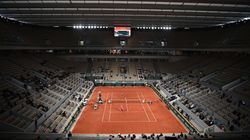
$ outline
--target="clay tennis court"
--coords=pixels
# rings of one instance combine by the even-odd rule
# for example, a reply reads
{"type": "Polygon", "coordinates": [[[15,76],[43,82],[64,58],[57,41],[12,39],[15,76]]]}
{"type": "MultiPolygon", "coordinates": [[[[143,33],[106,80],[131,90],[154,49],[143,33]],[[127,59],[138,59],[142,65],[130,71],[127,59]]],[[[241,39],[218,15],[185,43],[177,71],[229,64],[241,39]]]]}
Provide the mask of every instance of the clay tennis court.
{"type": "Polygon", "coordinates": [[[174,133],[187,132],[187,129],[181,123],[166,106],[154,92],[151,88],[147,87],[140,86],[136,87],[106,87],[96,87],[93,91],[89,103],[83,111],[81,115],[77,121],[73,129],[73,133],[78,134],[115,134],[119,133],[124,134],[135,133],[139,134],[144,133],[174,133]],[[94,110],[93,104],[90,103],[96,103],[99,93],[101,93],[104,103],[98,106],[98,110],[94,110]],[[152,104],[149,103],[151,100],[152,104]]]}

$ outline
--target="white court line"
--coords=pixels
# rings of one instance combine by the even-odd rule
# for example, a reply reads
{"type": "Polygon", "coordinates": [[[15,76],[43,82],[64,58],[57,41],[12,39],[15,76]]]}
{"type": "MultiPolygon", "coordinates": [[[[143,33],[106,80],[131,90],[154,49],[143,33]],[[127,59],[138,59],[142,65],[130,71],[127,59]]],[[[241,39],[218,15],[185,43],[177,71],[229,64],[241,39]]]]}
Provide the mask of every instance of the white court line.
{"type": "MultiPolygon", "coordinates": [[[[130,113],[143,113],[145,111],[130,111],[130,113]]],[[[120,112],[117,111],[113,111],[112,114],[116,114],[114,113],[118,114],[122,112],[118,111],[120,112]]]]}
{"type": "Polygon", "coordinates": [[[143,123],[141,122],[146,123],[152,123],[149,121],[105,121],[103,122],[116,123],[126,123],[130,122],[137,123],[143,123]]]}
{"type": "MultiPolygon", "coordinates": [[[[140,102],[141,105],[146,115],[149,122],[151,122],[151,120],[150,120],[148,115],[142,103],[140,102]]],[[[141,100],[137,92],[136,93],[137,95],[140,101],[141,101],[141,100]]]]}
{"type": "Polygon", "coordinates": [[[109,96],[109,92],[107,95],[107,99],[106,100],[104,109],[102,117],[102,122],[104,122],[104,118],[106,110],[107,102],[109,96]]]}
{"type": "MultiPolygon", "coordinates": [[[[153,112],[152,111],[151,107],[148,105],[148,102],[147,105],[151,113],[154,118],[155,122],[157,122],[157,120],[153,112]]],[[[140,93],[143,97],[145,99],[144,95],[140,92],[140,93]]]]}
{"type": "Polygon", "coordinates": [[[128,112],[129,111],[128,108],[127,100],[125,96],[126,105],[127,111],[128,112]]]}
{"type": "MultiPolygon", "coordinates": [[[[110,121],[112,110],[112,104],[110,104],[109,115],[109,121],[110,121]]],[[[111,98],[110,98],[112,101],[113,92],[111,94],[111,98]]]]}

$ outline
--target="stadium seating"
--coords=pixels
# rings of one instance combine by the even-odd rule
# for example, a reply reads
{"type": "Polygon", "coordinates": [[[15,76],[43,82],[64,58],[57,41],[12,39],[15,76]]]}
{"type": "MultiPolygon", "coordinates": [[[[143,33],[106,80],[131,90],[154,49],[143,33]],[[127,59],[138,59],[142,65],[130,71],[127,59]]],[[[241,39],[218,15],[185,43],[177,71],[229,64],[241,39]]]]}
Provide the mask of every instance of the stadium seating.
{"type": "MultiPolygon", "coordinates": [[[[179,77],[172,78],[162,82],[161,86],[173,94],[177,94],[181,97],[180,101],[201,119],[209,125],[211,125],[217,122],[220,126],[219,121],[220,122],[227,127],[228,132],[232,123],[240,129],[244,129],[248,127],[247,123],[249,123],[249,119],[247,119],[249,111],[244,109],[248,107],[243,107],[239,108],[238,104],[238,100],[234,101],[233,100],[231,95],[227,95],[223,92],[206,87],[194,81],[183,78],[185,77],[177,76],[179,77]],[[240,122],[236,121],[240,118],[240,122]]],[[[186,112],[181,112],[184,113],[186,112]]]]}
{"type": "Polygon", "coordinates": [[[91,82],[85,81],[82,79],[80,74],[66,74],[62,68],[59,72],[57,67],[47,67],[51,65],[47,65],[45,66],[40,63],[37,63],[37,61],[44,61],[37,58],[35,60],[30,58],[35,58],[35,56],[24,57],[18,56],[17,57],[1,59],[1,88],[0,92],[2,105],[1,110],[0,120],[8,125],[13,126],[18,131],[32,131],[32,127],[34,122],[39,120],[44,117],[49,117],[41,125],[39,124],[37,131],[42,132],[62,132],[68,124],[72,118],[72,116],[81,102],[87,94],[93,85],[91,82]],[[51,110],[56,106],[60,107],[54,111],[55,113],[50,114],[51,110]],[[16,79],[20,83],[17,83],[12,79],[16,79]],[[56,120],[52,124],[50,120],[56,120]],[[45,84],[41,85],[42,81],[45,84]],[[31,88],[23,86],[26,85],[31,88]]]}
{"type": "Polygon", "coordinates": [[[222,58],[216,54],[213,58],[201,56],[171,60],[171,62],[161,61],[157,62],[140,60],[142,61],[121,62],[119,61],[105,61],[103,60],[93,61],[91,65],[83,63],[84,67],[90,66],[90,68],[84,68],[82,74],[78,73],[79,69],[76,62],[68,63],[67,59],[56,57],[55,63],[49,55],[41,55],[41,57],[37,57],[33,55],[29,55],[22,57],[25,54],[18,54],[11,57],[2,56],[0,63],[1,68],[0,72],[1,76],[0,83],[1,87],[0,92],[2,108],[1,109],[0,121],[13,128],[17,131],[25,132],[34,131],[38,133],[65,133],[72,124],[72,119],[76,117],[81,105],[91,89],[94,85],[92,81],[87,81],[83,80],[84,74],[88,74],[87,69],[91,69],[91,75],[102,75],[103,80],[118,81],[143,81],[150,80],[157,72],[158,69],[162,75],[162,79],[158,80],[159,86],[163,88],[169,101],[174,107],[177,110],[191,122],[195,125],[200,122],[204,123],[206,127],[216,125],[224,131],[238,131],[249,130],[250,119],[249,118],[249,82],[248,78],[249,74],[249,63],[246,57],[238,57],[233,61],[228,61],[229,57],[222,58]],[[190,115],[195,115],[200,121],[193,121],[190,115]],[[35,122],[38,122],[37,129],[33,128],[35,122]],[[239,81],[231,85],[231,83],[239,78],[239,81]],[[229,84],[228,88],[222,88],[229,84]]]}

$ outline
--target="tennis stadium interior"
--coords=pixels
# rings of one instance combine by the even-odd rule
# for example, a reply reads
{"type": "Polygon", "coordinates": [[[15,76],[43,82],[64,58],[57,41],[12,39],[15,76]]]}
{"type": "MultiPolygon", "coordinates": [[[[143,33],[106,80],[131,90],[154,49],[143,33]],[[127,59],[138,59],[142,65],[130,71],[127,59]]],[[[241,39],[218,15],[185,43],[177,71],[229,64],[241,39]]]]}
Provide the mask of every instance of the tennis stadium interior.
{"type": "Polygon", "coordinates": [[[17,140],[135,140],[153,139],[160,140],[175,139],[173,140],[194,139],[204,140],[215,139],[250,139],[250,17],[250,0],[103,0],[0,0],[0,120],[0,139],[17,140]]]}

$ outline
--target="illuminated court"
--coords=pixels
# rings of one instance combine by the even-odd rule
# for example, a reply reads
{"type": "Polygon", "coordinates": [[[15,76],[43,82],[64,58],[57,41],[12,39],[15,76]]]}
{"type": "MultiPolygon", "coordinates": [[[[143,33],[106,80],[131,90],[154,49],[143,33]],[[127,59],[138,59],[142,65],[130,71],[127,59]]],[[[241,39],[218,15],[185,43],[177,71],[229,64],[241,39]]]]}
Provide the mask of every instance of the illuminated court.
{"type": "Polygon", "coordinates": [[[138,87],[97,87],[94,89],[88,105],[86,107],[77,121],[75,126],[73,129],[73,133],[82,134],[112,134],[119,133],[123,134],[134,133],[174,133],[187,132],[186,128],[179,121],[166,106],[154,92],[151,88],[147,87],[140,86],[138,87]],[[97,100],[100,93],[101,93],[104,103],[98,106],[97,110],[94,109],[93,105],[97,100]]]}

